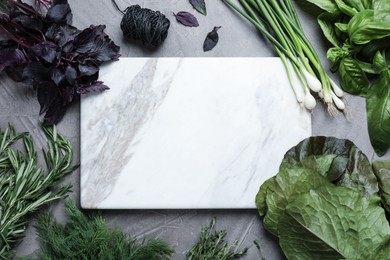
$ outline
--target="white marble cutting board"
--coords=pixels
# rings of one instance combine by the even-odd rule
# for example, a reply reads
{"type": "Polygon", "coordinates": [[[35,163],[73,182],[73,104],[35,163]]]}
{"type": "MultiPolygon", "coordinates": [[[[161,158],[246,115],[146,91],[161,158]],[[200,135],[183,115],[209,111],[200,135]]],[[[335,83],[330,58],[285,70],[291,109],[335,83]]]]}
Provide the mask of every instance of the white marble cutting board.
{"type": "Polygon", "coordinates": [[[81,103],[81,205],[85,208],[157,209],[198,208],[255,208],[255,196],[260,185],[267,179],[276,174],[283,155],[290,148],[311,134],[311,115],[298,106],[281,62],[278,58],[123,58],[102,68],[100,77],[111,89],[101,94],[84,97],[81,103]]]}

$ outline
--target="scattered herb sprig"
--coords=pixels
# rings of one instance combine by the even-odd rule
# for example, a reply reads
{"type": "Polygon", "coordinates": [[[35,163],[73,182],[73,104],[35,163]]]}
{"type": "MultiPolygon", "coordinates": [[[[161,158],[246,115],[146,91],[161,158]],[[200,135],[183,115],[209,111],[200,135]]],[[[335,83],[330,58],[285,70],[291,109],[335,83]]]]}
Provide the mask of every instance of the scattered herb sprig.
{"type": "Polygon", "coordinates": [[[0,42],[0,72],[5,71],[13,80],[31,85],[37,92],[37,97],[41,107],[40,113],[45,115],[43,124],[47,126],[58,123],[62,118],[70,105],[79,99],[79,95],[91,92],[100,92],[109,88],[98,80],[99,74],[99,67],[103,62],[117,60],[119,56],[119,49],[104,31],[105,25],[96,26],[92,25],[84,30],[80,30],[72,26],[72,12],[67,0],[35,0],[35,7],[18,0],[2,0],[0,21],[0,31],[7,39],[0,42]]]}
{"type": "Polygon", "coordinates": [[[32,137],[26,133],[18,134],[10,124],[5,130],[0,130],[0,221],[0,259],[10,259],[14,253],[13,249],[24,236],[24,232],[27,226],[27,218],[29,214],[37,210],[44,205],[52,201],[64,198],[71,187],[70,183],[53,191],[52,189],[56,187],[63,181],[64,177],[73,172],[78,167],[71,165],[73,157],[72,147],[69,141],[65,139],[62,135],[58,134],[56,128],[42,128],[48,140],[48,150],[44,154],[46,165],[46,169],[39,167],[37,153],[33,144],[32,137]],[[12,145],[19,141],[23,142],[25,152],[15,149],[12,145]]]}
{"type": "Polygon", "coordinates": [[[201,231],[200,238],[199,240],[187,254],[187,260],[229,260],[238,259],[246,255],[247,251],[247,248],[241,251],[233,251],[233,249],[237,247],[237,241],[232,245],[229,246],[227,242],[226,243],[224,239],[226,235],[226,230],[218,231],[215,230],[216,219],[213,218],[209,226],[204,226],[201,231]]]}
{"type": "Polygon", "coordinates": [[[332,114],[337,113],[337,109],[343,111],[346,109],[343,99],[343,92],[330,77],[326,73],[317,54],[305,35],[295,9],[291,0],[275,1],[277,0],[239,0],[242,8],[240,8],[230,0],[222,0],[255,26],[271,43],[284,64],[293,90],[299,103],[305,106],[308,110],[312,110],[316,105],[316,101],[311,92],[315,92],[324,102],[328,110],[332,114]]]}
{"type": "Polygon", "coordinates": [[[366,103],[368,130],[371,142],[376,153],[380,156],[384,155],[390,146],[390,25],[390,0],[367,1],[363,0],[350,1],[342,0],[334,1],[312,0],[305,0],[314,4],[324,11],[318,17],[318,22],[327,40],[333,45],[327,52],[327,57],[333,64],[331,68],[333,72],[339,71],[341,79],[341,87],[346,91],[352,94],[366,97],[366,103]]]}
{"type": "Polygon", "coordinates": [[[110,229],[107,225],[102,217],[98,215],[87,216],[79,210],[73,201],[67,200],[65,203],[66,214],[69,218],[68,222],[64,225],[57,223],[53,215],[47,212],[39,216],[36,228],[41,247],[41,251],[38,259],[61,259],[74,260],[81,259],[114,260],[118,259],[139,260],[163,260],[168,259],[174,252],[170,246],[161,240],[153,239],[140,242],[133,238],[129,238],[121,231],[117,229],[110,229]]]}

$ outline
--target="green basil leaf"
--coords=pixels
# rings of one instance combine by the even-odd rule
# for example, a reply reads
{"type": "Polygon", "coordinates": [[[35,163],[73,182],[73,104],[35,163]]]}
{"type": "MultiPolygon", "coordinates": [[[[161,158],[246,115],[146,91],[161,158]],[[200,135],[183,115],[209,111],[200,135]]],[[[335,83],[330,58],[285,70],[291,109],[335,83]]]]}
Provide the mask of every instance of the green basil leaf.
{"type": "Polygon", "coordinates": [[[390,1],[386,0],[375,0],[373,1],[372,2],[372,9],[381,11],[390,12],[390,1]]]}
{"type": "Polygon", "coordinates": [[[366,44],[375,39],[380,39],[385,37],[390,36],[390,12],[386,12],[381,10],[365,10],[360,12],[353,17],[348,24],[348,31],[351,41],[357,44],[366,44]]]}
{"type": "Polygon", "coordinates": [[[344,33],[348,33],[348,24],[342,23],[335,23],[336,28],[340,31],[344,33]]]}
{"type": "Polygon", "coordinates": [[[380,78],[374,81],[367,94],[366,101],[367,116],[368,130],[370,138],[371,143],[376,153],[380,156],[384,155],[390,147],[390,71],[388,70],[383,72],[382,71],[380,78]]]}
{"type": "Polygon", "coordinates": [[[380,74],[380,70],[379,72],[374,65],[370,63],[365,62],[358,60],[356,60],[359,65],[359,66],[365,73],[372,74],[380,74]]]}
{"type": "Polygon", "coordinates": [[[340,0],[335,0],[336,3],[341,12],[342,12],[347,15],[351,17],[352,17],[359,12],[354,8],[345,3],[344,1],[340,0]]]}
{"type": "Polygon", "coordinates": [[[365,96],[366,93],[369,86],[369,82],[366,75],[356,60],[350,57],[346,57],[341,60],[339,70],[341,78],[341,85],[343,89],[351,94],[365,96]]]}
{"type": "Polygon", "coordinates": [[[362,1],[364,0],[343,0],[345,3],[347,5],[358,11],[362,11],[366,9],[365,6],[366,4],[362,1]]]}
{"type": "Polygon", "coordinates": [[[278,233],[281,248],[288,259],[390,259],[390,249],[388,246],[390,238],[390,228],[383,209],[379,204],[380,198],[377,196],[362,197],[356,190],[343,187],[339,187],[329,184],[297,196],[295,200],[288,205],[279,222],[278,233]],[[379,254],[383,258],[377,258],[379,254]]]}
{"type": "Polygon", "coordinates": [[[345,55],[341,48],[337,47],[332,47],[334,48],[330,48],[327,52],[327,59],[332,62],[332,69],[331,69],[333,72],[338,70],[341,59],[345,57],[345,55]]]}
{"type": "Polygon", "coordinates": [[[375,67],[377,71],[381,72],[389,69],[387,63],[385,56],[385,52],[383,51],[384,52],[377,51],[374,57],[373,62],[373,66],[375,67]]]}
{"type": "Polygon", "coordinates": [[[335,14],[324,12],[318,16],[317,20],[324,34],[327,39],[332,45],[336,47],[339,46],[339,38],[336,31],[335,26],[334,24],[340,20],[340,14],[338,13],[333,13],[335,14]]]}
{"type": "Polygon", "coordinates": [[[387,161],[374,161],[373,164],[373,169],[379,183],[379,193],[381,197],[382,204],[388,213],[390,213],[390,160],[385,160],[387,161]]]}
{"type": "Polygon", "coordinates": [[[306,0],[309,2],[330,13],[337,13],[340,11],[335,2],[335,0],[306,0]]]}

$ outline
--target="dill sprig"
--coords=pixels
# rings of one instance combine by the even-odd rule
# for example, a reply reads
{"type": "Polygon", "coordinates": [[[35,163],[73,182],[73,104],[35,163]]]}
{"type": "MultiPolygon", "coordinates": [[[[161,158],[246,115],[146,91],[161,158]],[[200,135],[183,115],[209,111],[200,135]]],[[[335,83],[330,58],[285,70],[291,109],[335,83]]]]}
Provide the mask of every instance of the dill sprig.
{"type": "Polygon", "coordinates": [[[20,240],[24,237],[24,233],[28,223],[27,216],[49,202],[63,198],[71,188],[70,184],[57,189],[55,191],[51,190],[63,181],[64,177],[74,171],[78,167],[70,165],[73,158],[72,145],[62,135],[58,134],[55,127],[43,128],[45,134],[48,142],[48,150],[43,152],[46,164],[46,168],[39,167],[37,155],[31,136],[27,133],[18,134],[11,124],[4,131],[0,128],[0,259],[10,259],[14,254],[14,248],[20,240]],[[13,147],[13,144],[19,141],[23,142],[24,148],[24,152],[13,147]]]}
{"type": "Polygon", "coordinates": [[[119,259],[138,260],[163,260],[168,259],[174,252],[169,245],[162,241],[157,239],[145,240],[138,242],[133,238],[128,238],[123,232],[118,229],[110,229],[102,217],[98,214],[87,216],[81,212],[73,201],[67,200],[65,204],[66,215],[69,217],[68,222],[64,225],[58,224],[50,212],[46,212],[38,217],[36,228],[41,247],[41,251],[38,259],[65,259],[69,260],[90,259],[115,260],[119,259]]]}
{"type": "Polygon", "coordinates": [[[234,243],[230,247],[224,239],[226,235],[226,230],[216,231],[215,228],[216,220],[217,219],[213,218],[209,226],[205,226],[202,228],[199,241],[197,242],[187,254],[187,260],[227,260],[238,259],[247,254],[247,248],[241,251],[232,251],[238,246],[238,241],[234,241],[234,243]]]}

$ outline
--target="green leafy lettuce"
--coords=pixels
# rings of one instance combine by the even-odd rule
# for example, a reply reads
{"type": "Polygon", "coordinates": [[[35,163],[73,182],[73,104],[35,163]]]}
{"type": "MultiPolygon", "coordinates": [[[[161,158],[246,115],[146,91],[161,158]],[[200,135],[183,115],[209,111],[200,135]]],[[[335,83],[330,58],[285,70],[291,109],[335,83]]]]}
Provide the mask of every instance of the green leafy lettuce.
{"type": "Polygon", "coordinates": [[[343,140],[332,137],[311,137],[304,140],[287,152],[280,166],[278,174],[268,180],[261,186],[256,198],[256,203],[259,213],[263,218],[264,227],[279,238],[281,248],[288,259],[390,259],[390,228],[384,209],[381,205],[381,201],[390,208],[389,186],[390,176],[390,163],[376,163],[375,174],[367,157],[349,140],[343,140]]]}

